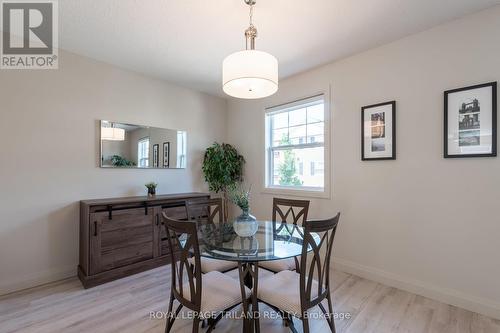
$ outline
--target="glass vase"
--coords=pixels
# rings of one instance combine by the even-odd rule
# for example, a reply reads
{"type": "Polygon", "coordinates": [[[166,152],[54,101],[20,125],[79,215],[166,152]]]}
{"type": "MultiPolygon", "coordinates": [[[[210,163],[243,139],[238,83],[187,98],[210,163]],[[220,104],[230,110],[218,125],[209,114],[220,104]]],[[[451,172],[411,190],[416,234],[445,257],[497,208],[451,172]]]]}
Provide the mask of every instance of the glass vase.
{"type": "Polygon", "coordinates": [[[233,223],[234,230],[238,236],[243,237],[249,237],[254,236],[258,229],[258,223],[255,217],[249,213],[249,209],[244,209],[246,210],[242,210],[242,214],[237,217],[233,223]]]}

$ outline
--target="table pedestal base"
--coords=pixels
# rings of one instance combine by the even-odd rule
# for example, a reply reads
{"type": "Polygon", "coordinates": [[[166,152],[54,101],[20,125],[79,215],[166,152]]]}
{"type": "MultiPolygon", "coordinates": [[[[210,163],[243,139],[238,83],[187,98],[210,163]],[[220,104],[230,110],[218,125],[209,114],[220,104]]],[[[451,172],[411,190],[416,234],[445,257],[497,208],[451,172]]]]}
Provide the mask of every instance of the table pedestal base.
{"type": "Polygon", "coordinates": [[[259,313],[257,296],[258,288],[258,262],[238,262],[239,279],[242,297],[242,302],[244,314],[243,331],[245,333],[260,333],[259,313]],[[251,297],[247,299],[245,290],[245,286],[252,289],[251,297]]]}

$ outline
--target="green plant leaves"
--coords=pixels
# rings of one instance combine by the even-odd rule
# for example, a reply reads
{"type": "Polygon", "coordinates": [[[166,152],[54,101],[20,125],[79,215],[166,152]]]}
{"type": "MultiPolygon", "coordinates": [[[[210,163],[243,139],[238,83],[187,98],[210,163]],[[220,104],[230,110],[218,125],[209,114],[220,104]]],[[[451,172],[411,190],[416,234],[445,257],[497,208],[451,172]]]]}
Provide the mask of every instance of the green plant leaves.
{"type": "Polygon", "coordinates": [[[113,155],[111,158],[111,162],[113,166],[123,167],[130,166],[136,166],[136,163],[135,163],[124,158],[118,155],[113,155]]]}
{"type": "Polygon", "coordinates": [[[203,163],[202,170],[210,190],[217,193],[222,191],[226,191],[227,187],[242,180],[243,167],[245,160],[232,145],[223,143],[221,144],[215,142],[212,146],[208,147],[205,153],[203,163]]]}

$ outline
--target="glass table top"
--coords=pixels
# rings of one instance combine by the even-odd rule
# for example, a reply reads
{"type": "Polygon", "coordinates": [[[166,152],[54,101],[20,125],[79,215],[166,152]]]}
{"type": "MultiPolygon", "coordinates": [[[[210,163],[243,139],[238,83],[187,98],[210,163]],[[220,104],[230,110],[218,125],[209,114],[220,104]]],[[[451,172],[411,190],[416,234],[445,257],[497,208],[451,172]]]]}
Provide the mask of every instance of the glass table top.
{"type": "MultiPolygon", "coordinates": [[[[304,232],[303,228],[295,225],[278,222],[264,221],[256,221],[258,228],[256,234],[250,237],[241,237],[237,235],[232,224],[221,224],[223,225],[212,224],[200,225],[198,229],[200,252],[201,256],[217,259],[233,261],[244,261],[248,262],[265,261],[283,259],[301,255],[303,242],[303,236],[304,232]]],[[[319,245],[320,238],[318,234],[312,233],[315,242],[319,245]]]]}

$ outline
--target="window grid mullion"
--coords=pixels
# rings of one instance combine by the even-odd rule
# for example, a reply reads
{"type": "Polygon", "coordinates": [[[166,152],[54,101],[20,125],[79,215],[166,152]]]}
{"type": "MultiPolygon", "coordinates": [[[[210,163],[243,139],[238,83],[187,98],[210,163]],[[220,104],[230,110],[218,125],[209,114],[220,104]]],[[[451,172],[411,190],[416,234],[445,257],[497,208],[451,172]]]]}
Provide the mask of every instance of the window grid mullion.
{"type": "Polygon", "coordinates": [[[308,142],[308,106],[306,109],[306,125],[305,123],[306,128],[306,132],[305,139],[307,144],[308,142]]]}
{"type": "Polygon", "coordinates": [[[274,150],[279,150],[298,149],[304,149],[311,148],[324,147],[324,142],[320,142],[316,143],[312,143],[300,144],[290,145],[274,146],[269,147],[274,150]]]}
{"type": "Polygon", "coordinates": [[[287,114],[287,140],[289,143],[290,139],[290,111],[288,111],[287,114]]]}

